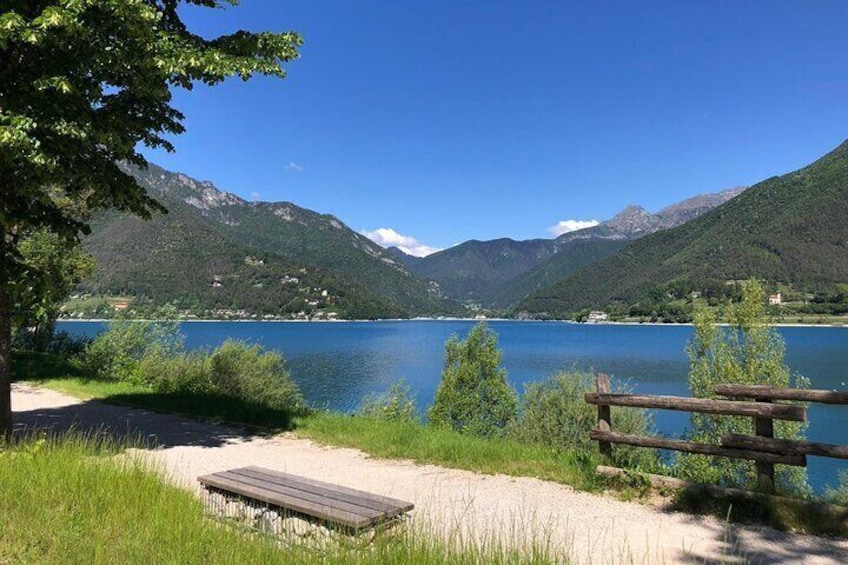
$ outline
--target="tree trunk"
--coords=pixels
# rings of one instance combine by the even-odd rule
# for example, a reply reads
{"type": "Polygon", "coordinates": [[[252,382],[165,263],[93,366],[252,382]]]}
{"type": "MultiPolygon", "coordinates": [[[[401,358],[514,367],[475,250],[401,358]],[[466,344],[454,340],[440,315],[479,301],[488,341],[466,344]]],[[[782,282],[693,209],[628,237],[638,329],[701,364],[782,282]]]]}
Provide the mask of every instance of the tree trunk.
{"type": "Polygon", "coordinates": [[[12,428],[11,390],[12,370],[12,346],[11,323],[12,314],[11,299],[7,289],[3,286],[0,280],[0,443],[11,440],[12,428]]]}

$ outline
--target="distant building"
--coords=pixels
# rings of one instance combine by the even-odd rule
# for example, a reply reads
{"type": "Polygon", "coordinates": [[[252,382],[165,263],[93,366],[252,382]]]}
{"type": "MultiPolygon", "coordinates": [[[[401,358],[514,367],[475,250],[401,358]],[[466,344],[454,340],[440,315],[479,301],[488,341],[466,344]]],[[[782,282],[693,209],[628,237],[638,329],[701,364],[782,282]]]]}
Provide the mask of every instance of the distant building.
{"type": "Polygon", "coordinates": [[[602,311],[591,311],[588,315],[586,322],[589,323],[604,323],[609,321],[608,314],[602,311]]]}
{"type": "Polygon", "coordinates": [[[129,304],[126,302],[118,302],[114,303],[113,308],[116,310],[125,310],[128,308],[129,304]]]}
{"type": "Polygon", "coordinates": [[[769,305],[781,305],[782,303],[782,297],[781,292],[777,292],[769,295],[767,300],[769,305]]]}

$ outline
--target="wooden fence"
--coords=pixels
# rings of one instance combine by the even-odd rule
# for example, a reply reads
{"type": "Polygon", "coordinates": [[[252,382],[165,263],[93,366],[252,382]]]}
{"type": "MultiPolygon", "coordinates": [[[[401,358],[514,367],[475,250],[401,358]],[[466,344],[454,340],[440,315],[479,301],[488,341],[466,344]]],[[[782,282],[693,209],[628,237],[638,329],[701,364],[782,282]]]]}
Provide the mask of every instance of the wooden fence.
{"type": "Polygon", "coordinates": [[[848,392],[837,392],[822,390],[806,390],[758,385],[742,385],[726,384],[716,386],[715,393],[727,400],[650,395],[618,394],[611,392],[609,375],[598,374],[596,378],[597,392],[585,394],[585,402],[598,406],[598,427],[590,432],[590,437],[598,442],[602,455],[611,456],[613,443],[750,460],[755,461],[760,491],[774,492],[774,464],[806,466],[806,455],[848,459],[848,446],[779,439],[774,438],[773,421],[778,420],[805,422],[807,417],[806,406],[799,404],[779,404],[774,401],[793,401],[848,405],[848,392]],[[749,417],[753,418],[755,435],[728,434],[721,438],[720,446],[675,439],[642,436],[617,432],[612,429],[610,406],[623,406],[749,417]]]}

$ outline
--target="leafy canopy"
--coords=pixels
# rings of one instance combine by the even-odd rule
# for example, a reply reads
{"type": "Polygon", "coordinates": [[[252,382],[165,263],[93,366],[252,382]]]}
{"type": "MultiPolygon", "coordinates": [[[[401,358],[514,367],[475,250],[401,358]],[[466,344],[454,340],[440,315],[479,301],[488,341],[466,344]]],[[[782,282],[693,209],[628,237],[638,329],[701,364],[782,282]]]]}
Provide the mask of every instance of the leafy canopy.
{"type": "Polygon", "coordinates": [[[518,397],[516,391],[507,383],[506,371],[500,367],[501,353],[497,347],[497,337],[482,321],[470,331],[465,341],[460,341],[456,335],[452,336],[446,344],[445,364],[440,384],[433,403],[428,412],[428,420],[433,426],[445,427],[474,436],[487,437],[502,435],[516,418],[518,409],[518,397]]]}
{"type": "Polygon", "coordinates": [[[297,58],[301,39],[296,33],[252,33],[244,31],[209,39],[191,32],[177,13],[180,5],[219,8],[238,1],[232,0],[0,0],[0,243],[0,435],[7,437],[11,434],[10,382],[11,376],[11,320],[13,304],[32,282],[19,247],[21,240],[43,228],[72,243],[89,228],[74,208],[92,212],[111,207],[146,217],[164,208],[146,193],[135,180],[118,167],[122,161],[144,167],[146,159],[136,150],[140,145],[174,150],[167,136],[183,133],[182,114],[171,106],[172,87],[191,89],[195,82],[213,85],[232,75],[247,79],[256,73],[284,77],[283,63],[297,58]]]}
{"type": "MultiPolygon", "coordinates": [[[[14,244],[23,231],[44,226],[72,240],[87,229],[86,224],[63,209],[50,194],[57,191],[92,210],[112,207],[146,216],[162,208],[129,176],[117,167],[121,160],[144,166],[146,161],[136,149],[140,145],[174,150],[167,136],[183,133],[182,114],[171,106],[171,87],[191,88],[196,81],[212,86],[233,75],[246,79],[256,73],[284,77],[283,62],[296,59],[301,39],[296,33],[251,33],[242,31],[208,40],[189,31],[178,15],[178,0],[13,0],[3,2],[0,29],[0,184],[0,221],[4,230],[3,268],[11,268],[19,261],[14,244]]],[[[237,1],[188,0],[182,3],[215,8],[237,1]]]]}

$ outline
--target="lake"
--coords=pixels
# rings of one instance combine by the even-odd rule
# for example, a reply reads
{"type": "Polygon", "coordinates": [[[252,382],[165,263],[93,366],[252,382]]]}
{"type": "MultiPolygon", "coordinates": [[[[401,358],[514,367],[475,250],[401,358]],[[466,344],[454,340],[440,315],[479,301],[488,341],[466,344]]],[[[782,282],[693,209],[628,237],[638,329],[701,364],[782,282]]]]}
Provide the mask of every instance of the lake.
{"type": "MultiPolygon", "coordinates": [[[[280,323],[258,322],[189,322],[181,324],[187,347],[212,349],[228,338],[241,339],[280,351],[308,401],[314,406],[344,412],[356,410],[365,394],[384,391],[394,382],[403,377],[415,393],[422,412],[432,400],[441,375],[445,341],[454,333],[463,337],[475,323],[471,321],[418,320],[373,322],[302,322],[280,323]]],[[[489,326],[498,334],[503,366],[516,389],[522,391],[524,383],[543,380],[565,368],[609,373],[615,382],[628,381],[633,391],[658,394],[688,395],[686,344],[692,334],[691,326],[639,325],[592,325],[554,322],[489,321],[489,326]]],[[[787,327],[778,329],[786,343],[788,364],[793,371],[809,378],[813,388],[848,391],[848,329],[821,327],[787,327]]],[[[809,410],[808,438],[815,441],[848,444],[848,406],[812,405],[809,410]]],[[[817,491],[836,483],[839,470],[848,470],[848,462],[810,456],[808,463],[810,478],[817,491]]],[[[665,435],[678,436],[688,423],[688,414],[657,410],[655,420],[657,429],[665,435]]],[[[60,329],[76,334],[94,335],[105,326],[98,322],[61,322],[60,329]]]]}

